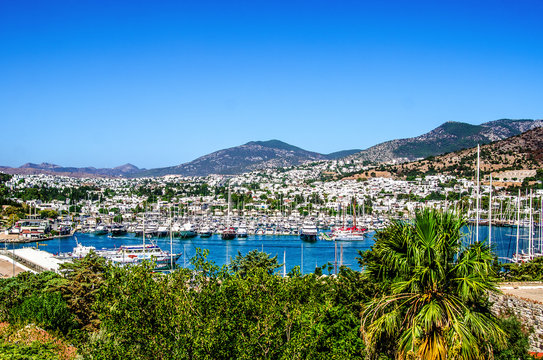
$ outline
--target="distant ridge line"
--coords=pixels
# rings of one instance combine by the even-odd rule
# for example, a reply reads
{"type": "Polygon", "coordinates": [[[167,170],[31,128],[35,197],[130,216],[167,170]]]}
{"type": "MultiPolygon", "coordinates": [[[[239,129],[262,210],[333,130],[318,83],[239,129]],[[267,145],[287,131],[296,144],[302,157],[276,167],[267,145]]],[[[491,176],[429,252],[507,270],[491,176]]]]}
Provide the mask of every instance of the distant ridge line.
{"type": "Polygon", "coordinates": [[[397,139],[378,144],[364,150],[357,149],[343,150],[327,154],[308,151],[276,139],[261,141],[251,141],[242,145],[216,151],[186,163],[168,167],[149,169],[141,169],[129,163],[112,168],[78,167],[66,167],[46,162],[39,164],[27,163],[17,168],[0,166],[0,171],[13,174],[50,174],[81,177],[149,177],[169,175],[196,176],[206,176],[211,174],[234,175],[256,170],[295,166],[310,162],[344,159],[348,161],[366,161],[370,163],[399,162],[411,161],[472,147],[478,144],[486,144],[520,134],[528,130],[543,126],[543,120],[519,119],[520,120],[500,119],[476,125],[455,121],[448,121],[427,133],[413,138],[397,139]]]}

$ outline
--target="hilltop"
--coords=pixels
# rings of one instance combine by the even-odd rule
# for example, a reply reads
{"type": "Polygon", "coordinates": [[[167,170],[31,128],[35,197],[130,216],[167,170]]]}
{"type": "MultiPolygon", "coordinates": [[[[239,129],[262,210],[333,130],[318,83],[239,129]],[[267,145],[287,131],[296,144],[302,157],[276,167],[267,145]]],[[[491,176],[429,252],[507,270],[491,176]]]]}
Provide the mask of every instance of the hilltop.
{"type": "Polygon", "coordinates": [[[298,165],[310,161],[316,161],[327,160],[327,156],[322,154],[305,150],[278,140],[270,140],[268,141],[252,141],[242,145],[220,150],[198,158],[190,162],[171,167],[159,168],[137,173],[136,176],[159,176],[173,174],[177,174],[187,176],[205,176],[211,174],[237,174],[258,169],[273,168],[298,165]]]}
{"type": "MultiPolygon", "coordinates": [[[[309,151],[276,139],[265,141],[251,141],[242,145],[219,150],[200,157],[192,161],[173,166],[145,170],[129,164],[113,168],[75,167],[65,167],[49,163],[35,164],[29,163],[17,168],[0,167],[0,171],[12,174],[51,174],[81,177],[103,176],[118,177],[149,177],[169,175],[198,176],[206,176],[212,174],[234,175],[257,170],[296,166],[308,163],[335,160],[343,160],[347,163],[375,163],[392,162],[401,163],[471,148],[479,144],[487,144],[521,134],[529,130],[543,126],[543,120],[518,120],[503,119],[476,125],[460,122],[447,122],[427,133],[413,138],[391,140],[371,147],[365,150],[354,149],[325,154],[309,151]]],[[[405,166],[401,172],[409,171],[405,166]]]]}
{"type": "MultiPolygon", "coordinates": [[[[480,168],[483,173],[508,170],[535,169],[543,168],[543,128],[539,127],[509,138],[480,146],[480,168]]],[[[476,167],[477,147],[431,157],[421,160],[397,165],[387,166],[387,170],[399,176],[410,176],[437,173],[468,177],[474,176],[476,167]]]]}
{"type": "Polygon", "coordinates": [[[484,123],[480,125],[474,125],[462,122],[447,122],[427,133],[413,138],[397,139],[378,144],[349,157],[349,159],[357,161],[383,162],[400,161],[410,161],[473,147],[479,144],[486,144],[520,134],[531,129],[543,126],[543,120],[520,120],[502,119],[484,123]]]}

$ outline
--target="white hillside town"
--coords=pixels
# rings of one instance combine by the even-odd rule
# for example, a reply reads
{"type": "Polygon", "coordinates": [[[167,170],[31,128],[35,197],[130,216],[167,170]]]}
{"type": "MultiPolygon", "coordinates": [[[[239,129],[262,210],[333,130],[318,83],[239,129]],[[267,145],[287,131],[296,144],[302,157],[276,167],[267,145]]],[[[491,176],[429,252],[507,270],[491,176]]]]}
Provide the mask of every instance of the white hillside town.
{"type": "MultiPolygon", "coordinates": [[[[25,218],[4,218],[2,232],[35,238],[45,238],[48,229],[66,233],[66,229],[103,234],[123,234],[127,232],[141,236],[145,225],[145,233],[154,236],[168,236],[170,231],[176,236],[196,236],[198,232],[219,233],[227,226],[228,210],[230,206],[231,226],[243,232],[242,236],[258,234],[289,235],[298,234],[305,223],[311,222],[320,230],[340,229],[355,225],[366,231],[383,228],[390,219],[410,219],[417,208],[427,206],[445,209],[453,208],[464,211],[472,221],[478,216],[479,220],[488,222],[489,210],[488,203],[476,210],[476,182],[448,175],[435,175],[416,178],[410,181],[381,177],[360,162],[343,160],[310,163],[295,167],[259,170],[238,175],[211,175],[204,177],[186,177],[173,175],[151,178],[78,178],[48,175],[14,175],[4,184],[11,192],[13,201],[26,204],[29,215],[25,218]],[[349,177],[337,180],[328,174],[360,173],[366,170],[370,177],[349,177]],[[30,220],[45,211],[58,216],[38,220],[30,220]],[[41,230],[25,231],[34,221],[41,230]],[[232,194],[228,203],[228,187],[232,194]]],[[[495,186],[492,202],[494,224],[513,225],[519,221],[528,221],[529,193],[519,194],[523,208],[518,210],[519,195],[506,192],[503,188],[495,186]],[[521,220],[516,215],[522,211],[521,220]]],[[[481,179],[480,200],[488,198],[490,187],[487,179],[481,179]]],[[[531,197],[542,196],[540,191],[532,193],[531,197]]],[[[523,175],[518,172],[514,174],[517,181],[523,175]]]]}

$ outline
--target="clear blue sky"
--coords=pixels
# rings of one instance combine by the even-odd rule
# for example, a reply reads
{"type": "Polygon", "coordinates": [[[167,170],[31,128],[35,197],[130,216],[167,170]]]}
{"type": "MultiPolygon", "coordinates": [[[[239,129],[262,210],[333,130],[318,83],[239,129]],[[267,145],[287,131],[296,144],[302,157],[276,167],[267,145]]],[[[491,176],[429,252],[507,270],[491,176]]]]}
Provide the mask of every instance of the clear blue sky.
{"type": "Polygon", "coordinates": [[[326,153],[345,149],[365,148],[390,139],[420,135],[448,120],[477,124],[501,118],[543,118],[543,0],[478,1],[295,1],[116,1],[82,0],[62,1],[0,0],[0,165],[19,166],[26,162],[49,162],[67,166],[114,167],[128,162],[146,168],[176,165],[208,153],[254,140],[279,139],[308,150],[326,153]]]}

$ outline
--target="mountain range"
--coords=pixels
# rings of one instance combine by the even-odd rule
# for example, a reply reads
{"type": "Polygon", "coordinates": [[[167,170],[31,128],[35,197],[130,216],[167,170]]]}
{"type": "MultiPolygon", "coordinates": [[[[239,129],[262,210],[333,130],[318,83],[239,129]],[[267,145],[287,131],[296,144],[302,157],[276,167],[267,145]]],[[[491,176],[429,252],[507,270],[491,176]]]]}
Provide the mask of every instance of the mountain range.
{"type": "Polygon", "coordinates": [[[1,172],[16,174],[37,174],[42,173],[82,177],[87,176],[133,177],[160,176],[174,174],[188,176],[205,176],[211,174],[236,174],[260,169],[293,166],[308,162],[332,160],[346,158],[350,160],[365,161],[376,163],[396,161],[404,162],[473,147],[479,144],[486,144],[521,134],[526,131],[543,126],[543,120],[520,120],[503,119],[476,125],[460,122],[447,122],[427,133],[417,137],[393,140],[381,143],[364,150],[357,149],[340,151],[329,154],[322,154],[305,150],[278,140],[260,141],[252,141],[242,145],[221,150],[200,157],[192,161],[174,166],[147,170],[128,164],[113,168],[103,168],[85,167],[81,168],[67,167],[46,163],[38,164],[29,163],[17,168],[0,167],[1,172]]]}
{"type": "Polygon", "coordinates": [[[473,147],[479,144],[485,144],[518,135],[526,131],[543,126],[543,120],[521,120],[501,119],[484,123],[480,125],[473,125],[461,122],[447,122],[427,133],[417,137],[392,140],[378,144],[351,156],[350,159],[373,162],[410,161],[473,147]]]}
{"type": "Polygon", "coordinates": [[[11,174],[24,174],[29,175],[42,174],[46,174],[77,177],[112,177],[129,176],[137,172],[139,172],[146,169],[141,169],[131,164],[127,164],[112,168],[104,168],[84,167],[80,168],[74,167],[63,167],[58,165],[47,163],[36,164],[32,163],[27,163],[17,168],[0,166],[0,172],[11,174]]]}
{"type": "MultiPolygon", "coordinates": [[[[543,127],[538,127],[518,135],[484,145],[480,147],[480,169],[482,173],[486,173],[500,171],[530,169],[541,169],[543,165],[543,127]]],[[[477,147],[461,150],[413,162],[388,166],[386,170],[398,176],[418,175],[438,173],[467,177],[474,177],[475,173],[477,157],[477,147]]]]}
{"type": "Polygon", "coordinates": [[[205,176],[211,174],[237,174],[260,169],[284,167],[299,165],[306,162],[325,160],[331,160],[344,157],[358,152],[361,150],[348,150],[327,154],[322,154],[305,150],[278,140],[270,140],[268,141],[252,141],[240,146],[220,150],[198,158],[193,161],[175,166],[148,170],[137,173],[135,176],[159,176],[171,174],[177,174],[187,176],[205,176]]]}

